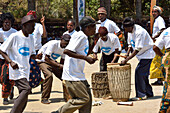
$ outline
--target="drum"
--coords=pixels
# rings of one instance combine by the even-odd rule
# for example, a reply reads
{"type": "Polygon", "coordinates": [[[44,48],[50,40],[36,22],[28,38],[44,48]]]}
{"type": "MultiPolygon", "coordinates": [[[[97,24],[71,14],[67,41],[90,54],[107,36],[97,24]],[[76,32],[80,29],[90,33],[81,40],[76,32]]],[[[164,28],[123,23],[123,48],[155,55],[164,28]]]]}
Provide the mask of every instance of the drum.
{"type": "Polygon", "coordinates": [[[92,73],[91,79],[92,81],[91,80],[92,85],[92,89],[94,97],[96,98],[100,98],[107,97],[111,95],[109,90],[109,86],[108,81],[107,71],[102,71],[104,72],[98,72],[92,73]]]}
{"type": "Polygon", "coordinates": [[[63,88],[63,96],[66,103],[69,99],[71,99],[71,97],[68,92],[66,86],[64,79],[62,82],[63,88]]]}
{"type": "Polygon", "coordinates": [[[108,63],[107,66],[108,79],[110,91],[113,99],[113,101],[128,101],[130,96],[131,88],[131,66],[128,62],[126,65],[122,66],[119,65],[119,63],[108,63]]]}

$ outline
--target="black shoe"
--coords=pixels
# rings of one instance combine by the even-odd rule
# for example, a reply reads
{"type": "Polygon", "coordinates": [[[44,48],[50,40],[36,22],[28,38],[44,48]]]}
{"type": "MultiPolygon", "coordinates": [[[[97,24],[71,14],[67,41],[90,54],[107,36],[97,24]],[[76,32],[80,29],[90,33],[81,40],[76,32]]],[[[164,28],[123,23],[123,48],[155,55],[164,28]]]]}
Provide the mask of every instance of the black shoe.
{"type": "Polygon", "coordinates": [[[57,111],[52,111],[54,112],[50,112],[53,113],[60,113],[57,111]]]}
{"type": "Polygon", "coordinates": [[[3,105],[8,105],[9,103],[8,99],[6,98],[4,98],[3,101],[3,105]]]}
{"type": "Polygon", "coordinates": [[[41,103],[46,104],[50,104],[50,101],[47,99],[43,99],[42,98],[41,103]]]}
{"type": "Polygon", "coordinates": [[[10,97],[9,95],[10,100],[12,100],[14,96],[14,86],[11,91],[10,97]]]}
{"type": "Polygon", "coordinates": [[[163,83],[162,81],[156,81],[153,83],[150,84],[153,85],[161,85],[162,87],[163,83]]]}

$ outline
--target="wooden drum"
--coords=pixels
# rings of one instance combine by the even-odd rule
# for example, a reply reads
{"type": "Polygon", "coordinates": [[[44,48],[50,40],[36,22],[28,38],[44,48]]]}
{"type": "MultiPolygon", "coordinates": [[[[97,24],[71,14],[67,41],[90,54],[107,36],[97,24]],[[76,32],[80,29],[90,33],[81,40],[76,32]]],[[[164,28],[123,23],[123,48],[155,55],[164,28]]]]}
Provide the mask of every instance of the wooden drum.
{"type": "Polygon", "coordinates": [[[119,65],[119,63],[108,63],[107,66],[108,79],[110,91],[113,99],[113,101],[128,101],[129,97],[130,97],[131,87],[131,66],[128,62],[126,65],[122,66],[119,65]]]}
{"type": "Polygon", "coordinates": [[[109,90],[109,86],[108,81],[107,71],[102,71],[104,72],[97,72],[93,73],[91,77],[92,81],[91,80],[92,85],[92,89],[94,97],[97,98],[107,97],[111,95],[109,90]]]}

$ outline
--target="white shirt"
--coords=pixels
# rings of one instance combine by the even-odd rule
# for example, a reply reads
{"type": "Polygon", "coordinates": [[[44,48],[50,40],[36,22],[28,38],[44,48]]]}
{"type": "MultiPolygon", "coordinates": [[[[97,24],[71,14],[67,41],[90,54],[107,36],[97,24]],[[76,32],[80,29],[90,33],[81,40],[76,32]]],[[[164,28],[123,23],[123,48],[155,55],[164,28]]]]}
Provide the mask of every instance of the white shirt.
{"type": "MultiPolygon", "coordinates": [[[[65,57],[65,60],[63,70],[62,79],[64,80],[75,81],[86,80],[84,72],[85,60],[73,58],[68,56],[67,54],[65,57]]],[[[74,40],[70,40],[69,44],[68,45],[65,49],[67,49],[71,51],[76,52],[78,54],[84,55],[86,56],[88,52],[89,48],[89,46],[88,37],[81,31],[78,32],[76,37],[74,37],[74,40]]]]}
{"type": "Polygon", "coordinates": [[[34,38],[34,40],[35,50],[39,50],[42,46],[41,41],[41,37],[43,33],[43,26],[39,23],[35,23],[34,30],[34,32],[32,34],[34,38]]]}
{"type": "Polygon", "coordinates": [[[160,16],[158,16],[155,20],[153,26],[153,31],[152,36],[153,38],[156,34],[157,36],[157,34],[161,29],[166,28],[165,26],[165,22],[163,18],[160,16]]]}
{"type": "Polygon", "coordinates": [[[45,62],[45,55],[49,55],[51,59],[55,60],[59,58],[61,55],[61,58],[65,59],[64,58],[64,53],[63,55],[64,48],[61,48],[60,46],[61,40],[52,40],[48,42],[41,47],[41,48],[38,52],[38,54],[41,53],[43,54],[43,56],[41,60],[36,59],[38,60],[36,61],[45,62]]]}
{"type": "Polygon", "coordinates": [[[153,50],[153,45],[154,45],[153,41],[148,33],[145,29],[140,26],[135,24],[133,29],[132,33],[129,33],[128,31],[128,41],[129,47],[131,47],[135,50],[139,50],[139,49],[141,50],[137,53],[136,57],[139,59],[137,60],[146,59],[150,59],[154,58],[155,54],[153,50]]]}
{"type": "Polygon", "coordinates": [[[69,34],[71,37],[71,39],[75,39],[73,38],[76,37],[77,32],[78,31],[74,30],[70,33],[67,31],[62,34],[64,35],[65,34],[69,34]]]}
{"type": "Polygon", "coordinates": [[[164,30],[158,38],[156,42],[155,43],[155,44],[158,48],[162,50],[164,46],[166,48],[164,49],[170,48],[170,27],[168,27],[168,28],[164,30]]]}
{"type": "MultiPolygon", "coordinates": [[[[2,43],[7,40],[9,36],[13,33],[17,32],[17,30],[13,28],[11,28],[7,31],[4,31],[1,27],[0,30],[0,43],[1,41],[0,46],[1,44],[2,43]]],[[[5,59],[1,56],[0,54],[0,59],[5,59]]]]}
{"type": "Polygon", "coordinates": [[[30,35],[27,37],[25,37],[21,30],[10,35],[8,39],[0,46],[0,49],[4,52],[8,51],[8,55],[12,61],[17,63],[19,67],[19,69],[13,70],[13,69],[10,65],[9,68],[9,79],[13,80],[17,80],[22,78],[26,78],[29,82],[30,67],[29,60],[31,55],[34,54],[35,54],[34,44],[34,40],[32,35],[30,35]]]}
{"type": "MultiPolygon", "coordinates": [[[[118,26],[117,27],[116,23],[111,20],[107,19],[103,22],[102,23],[100,19],[98,22],[102,24],[96,24],[96,33],[98,33],[99,27],[102,26],[106,27],[108,31],[108,33],[118,33],[120,30],[118,26]]],[[[121,45],[119,48],[119,51],[121,51],[121,45]]]]}
{"type": "Polygon", "coordinates": [[[107,41],[103,41],[100,37],[96,45],[94,46],[93,51],[95,53],[99,52],[98,51],[99,46],[101,50],[104,54],[108,55],[112,54],[115,50],[116,49],[117,49],[121,46],[118,38],[115,34],[111,33],[108,33],[107,38],[108,38],[107,41]]]}

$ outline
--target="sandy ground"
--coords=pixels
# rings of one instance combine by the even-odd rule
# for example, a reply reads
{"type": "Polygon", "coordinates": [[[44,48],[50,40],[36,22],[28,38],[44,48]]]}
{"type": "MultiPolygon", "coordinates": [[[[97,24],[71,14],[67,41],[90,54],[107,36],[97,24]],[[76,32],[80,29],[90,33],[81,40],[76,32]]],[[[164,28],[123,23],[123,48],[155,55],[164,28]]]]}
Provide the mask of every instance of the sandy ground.
{"type": "MultiPolygon", "coordinates": [[[[106,99],[98,98],[93,98],[93,101],[102,101],[103,103],[102,105],[98,106],[93,106],[92,109],[92,113],[158,113],[161,99],[162,91],[163,87],[161,86],[153,86],[154,97],[150,98],[146,100],[138,101],[133,101],[133,106],[117,105],[117,103],[112,101],[112,99],[104,100],[106,99]]],[[[55,111],[65,103],[63,99],[63,93],[62,86],[62,82],[60,81],[54,76],[54,78],[51,96],[50,98],[51,104],[46,105],[41,103],[41,97],[40,86],[32,90],[32,91],[34,93],[29,95],[29,99],[25,111],[24,109],[24,113],[50,113],[53,111],[55,111]]],[[[89,83],[91,86],[91,76],[93,72],[98,72],[99,70],[99,61],[98,61],[94,64],[90,65],[87,63],[86,62],[85,70],[84,72],[89,83]]],[[[135,97],[135,91],[134,78],[134,74],[135,68],[138,62],[139,61],[135,58],[134,58],[129,61],[130,62],[132,67],[131,70],[131,93],[130,98],[135,97]]],[[[18,95],[18,91],[16,87],[15,88],[14,100],[10,100],[10,104],[4,106],[2,103],[3,100],[0,98],[0,109],[0,113],[9,113],[13,105],[13,102],[18,95]]],[[[150,79],[150,83],[154,82],[157,79],[150,79]]],[[[100,53],[98,56],[99,56],[100,59],[100,53]]],[[[78,113],[78,111],[74,112],[77,113],[78,113]]],[[[0,96],[1,97],[1,93],[0,92],[0,96]]],[[[121,61],[121,60],[122,59],[118,60],[121,61]]],[[[0,89],[1,91],[1,86],[0,89]]]]}

